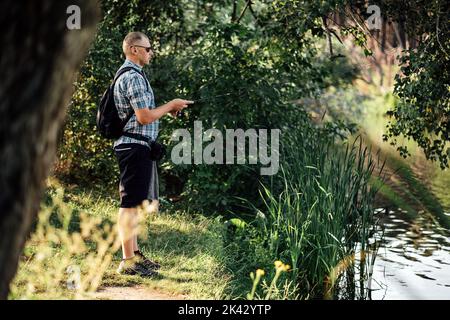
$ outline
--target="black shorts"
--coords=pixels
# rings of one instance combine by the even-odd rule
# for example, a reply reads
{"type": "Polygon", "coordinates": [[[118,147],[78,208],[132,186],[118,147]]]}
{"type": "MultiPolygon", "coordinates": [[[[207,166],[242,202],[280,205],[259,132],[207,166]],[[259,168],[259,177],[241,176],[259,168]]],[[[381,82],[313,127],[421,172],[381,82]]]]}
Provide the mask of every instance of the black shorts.
{"type": "Polygon", "coordinates": [[[120,192],[120,208],[133,208],[139,206],[145,199],[153,200],[158,199],[159,193],[158,175],[156,161],[150,160],[150,149],[144,145],[133,143],[121,144],[115,147],[115,153],[118,161],[120,173],[119,194],[120,192]]]}

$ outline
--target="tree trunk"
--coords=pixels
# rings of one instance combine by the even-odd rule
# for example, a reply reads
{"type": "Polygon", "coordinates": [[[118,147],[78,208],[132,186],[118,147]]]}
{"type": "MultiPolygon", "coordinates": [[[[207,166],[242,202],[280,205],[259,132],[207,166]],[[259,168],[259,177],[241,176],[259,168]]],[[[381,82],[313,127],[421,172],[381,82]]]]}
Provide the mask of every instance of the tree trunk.
{"type": "Polygon", "coordinates": [[[0,23],[2,51],[0,61],[0,236],[0,299],[6,299],[9,291],[9,285],[16,272],[19,258],[32,223],[37,216],[46,178],[55,158],[57,137],[64,120],[68,103],[70,99],[76,74],[93,38],[100,11],[98,2],[90,0],[62,0],[58,1],[44,0],[39,1],[29,0],[25,1],[5,0],[0,3],[0,23]],[[67,8],[73,4],[81,8],[81,29],[69,30],[66,23],[73,13],[67,13],[67,8]]]}

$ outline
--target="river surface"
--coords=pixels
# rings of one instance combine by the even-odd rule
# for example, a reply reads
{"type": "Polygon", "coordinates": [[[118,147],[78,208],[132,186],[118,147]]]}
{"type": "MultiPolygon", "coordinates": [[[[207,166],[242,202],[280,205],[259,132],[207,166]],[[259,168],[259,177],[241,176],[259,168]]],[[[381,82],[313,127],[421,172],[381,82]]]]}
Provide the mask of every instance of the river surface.
{"type": "MultiPolygon", "coordinates": [[[[377,300],[384,299],[388,300],[401,299],[450,299],[450,230],[442,227],[438,224],[431,214],[420,210],[416,217],[410,217],[402,209],[388,210],[381,208],[377,210],[383,215],[384,235],[374,266],[371,286],[372,292],[372,299],[377,300]]],[[[450,217],[450,170],[444,171],[434,168],[427,172],[429,189],[438,200],[443,209],[444,214],[450,217]]]]}
{"type": "Polygon", "coordinates": [[[377,300],[384,299],[388,300],[405,299],[450,299],[450,232],[438,226],[432,219],[422,212],[414,220],[407,219],[401,210],[387,212],[384,219],[384,236],[374,267],[371,287],[372,291],[372,299],[377,300]]]}

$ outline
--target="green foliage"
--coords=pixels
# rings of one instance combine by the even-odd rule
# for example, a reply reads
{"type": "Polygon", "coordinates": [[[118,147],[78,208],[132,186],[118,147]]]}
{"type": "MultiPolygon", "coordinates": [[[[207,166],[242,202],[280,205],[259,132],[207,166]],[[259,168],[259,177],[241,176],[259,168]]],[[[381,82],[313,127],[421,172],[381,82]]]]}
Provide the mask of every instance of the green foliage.
{"type": "MultiPolygon", "coordinates": [[[[313,54],[307,52],[308,58],[298,59],[291,58],[280,45],[247,27],[239,25],[211,26],[203,38],[190,50],[176,59],[178,74],[178,87],[173,90],[184,96],[206,99],[219,95],[230,94],[219,99],[214,99],[195,105],[188,110],[185,118],[166,124],[165,135],[181,125],[192,129],[194,120],[201,120],[204,128],[215,128],[225,132],[225,128],[241,128],[245,130],[249,128],[282,128],[286,123],[294,121],[293,114],[303,112],[293,105],[284,102],[293,98],[301,91],[310,91],[315,85],[309,78],[321,70],[314,70],[308,61],[313,54]]],[[[231,200],[230,195],[249,196],[249,186],[257,184],[259,167],[255,166],[205,166],[187,167],[188,180],[185,189],[186,201],[196,210],[205,208],[218,209],[222,206],[227,206],[231,200]],[[203,197],[208,194],[208,198],[203,197]]]]}
{"type": "Polygon", "coordinates": [[[365,55],[365,56],[369,56],[372,55],[372,51],[366,47],[367,41],[367,37],[365,33],[359,28],[354,26],[351,26],[347,27],[342,27],[341,30],[342,35],[346,36],[348,35],[352,35],[354,44],[362,48],[365,55]]]}
{"type": "MultiPolygon", "coordinates": [[[[388,124],[386,133],[383,137],[385,141],[390,140],[392,145],[398,145],[397,136],[404,136],[409,139],[413,139],[423,150],[427,158],[438,162],[443,170],[447,166],[450,155],[450,101],[449,97],[450,91],[449,52],[450,48],[448,21],[450,10],[447,2],[442,0],[434,1],[410,1],[406,7],[394,1],[388,1],[385,7],[387,15],[398,21],[404,22],[405,28],[409,34],[421,38],[425,38],[416,49],[407,49],[400,59],[401,73],[396,76],[395,90],[398,100],[394,108],[387,113],[393,120],[388,124]]],[[[410,154],[406,146],[400,145],[397,149],[404,158],[410,154]]]]}
{"type": "MultiPolygon", "coordinates": [[[[448,40],[443,43],[446,47],[442,48],[437,38],[431,38],[420,46],[416,52],[410,50],[401,59],[402,66],[400,75],[396,76],[395,92],[398,96],[398,100],[393,109],[386,113],[395,120],[387,125],[387,132],[384,136],[385,140],[391,139],[391,145],[397,145],[396,137],[401,135],[414,139],[423,150],[427,158],[439,162],[442,168],[448,167],[448,161],[450,154],[450,148],[449,144],[450,136],[450,73],[448,67],[450,60],[448,53],[450,49],[450,44],[448,40]]],[[[410,154],[405,146],[398,146],[401,156],[405,157],[410,154]]]]}

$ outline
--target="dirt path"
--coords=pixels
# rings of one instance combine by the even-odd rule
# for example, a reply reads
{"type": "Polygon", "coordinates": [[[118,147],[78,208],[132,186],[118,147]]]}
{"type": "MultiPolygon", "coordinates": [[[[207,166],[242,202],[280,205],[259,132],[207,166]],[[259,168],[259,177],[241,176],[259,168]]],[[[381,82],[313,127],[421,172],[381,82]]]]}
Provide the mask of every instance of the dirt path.
{"type": "Polygon", "coordinates": [[[183,295],[172,295],[165,293],[160,292],[153,289],[146,288],[145,286],[134,286],[132,287],[107,287],[99,288],[97,292],[93,294],[90,298],[100,300],[184,300],[188,298],[183,295]]]}

